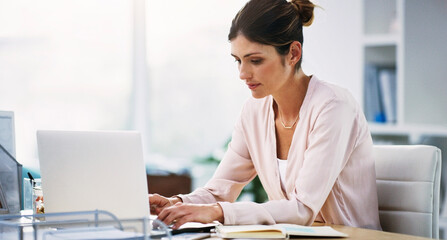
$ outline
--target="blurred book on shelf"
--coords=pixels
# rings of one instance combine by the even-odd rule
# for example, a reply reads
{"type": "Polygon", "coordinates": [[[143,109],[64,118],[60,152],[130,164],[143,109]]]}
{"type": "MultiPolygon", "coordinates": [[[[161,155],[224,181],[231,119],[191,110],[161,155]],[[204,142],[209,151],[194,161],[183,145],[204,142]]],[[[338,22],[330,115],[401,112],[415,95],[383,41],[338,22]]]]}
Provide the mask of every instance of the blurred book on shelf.
{"type": "Polygon", "coordinates": [[[396,79],[395,68],[380,68],[378,72],[379,86],[380,84],[381,99],[385,115],[385,119],[387,123],[396,123],[396,79]]]}
{"type": "Polygon", "coordinates": [[[382,123],[397,123],[396,94],[396,69],[393,67],[373,65],[370,64],[365,66],[365,104],[364,108],[366,117],[369,122],[382,123]]]}

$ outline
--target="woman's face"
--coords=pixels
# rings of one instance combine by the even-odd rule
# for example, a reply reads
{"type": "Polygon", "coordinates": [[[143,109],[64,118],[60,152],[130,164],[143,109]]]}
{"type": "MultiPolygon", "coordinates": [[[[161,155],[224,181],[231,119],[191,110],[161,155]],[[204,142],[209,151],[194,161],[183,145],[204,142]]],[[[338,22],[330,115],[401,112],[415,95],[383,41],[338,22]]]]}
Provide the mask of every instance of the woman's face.
{"type": "Polygon", "coordinates": [[[250,41],[242,35],[239,35],[231,41],[231,54],[236,60],[240,74],[240,79],[243,80],[251,91],[254,98],[262,98],[269,95],[275,95],[285,84],[293,69],[285,62],[285,58],[278,54],[274,47],[250,41]]]}

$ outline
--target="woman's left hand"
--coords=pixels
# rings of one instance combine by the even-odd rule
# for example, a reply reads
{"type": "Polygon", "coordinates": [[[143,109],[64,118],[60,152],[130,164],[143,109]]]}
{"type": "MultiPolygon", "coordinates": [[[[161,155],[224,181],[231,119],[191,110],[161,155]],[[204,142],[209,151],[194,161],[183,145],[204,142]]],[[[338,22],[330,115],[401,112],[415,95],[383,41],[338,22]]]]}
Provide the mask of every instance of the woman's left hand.
{"type": "Polygon", "coordinates": [[[219,204],[216,203],[212,204],[195,204],[183,203],[179,202],[172,206],[163,209],[158,215],[158,219],[168,225],[173,224],[173,229],[176,229],[182,225],[187,222],[191,222],[210,223],[216,220],[223,223],[224,219],[223,215],[223,211],[219,204]]]}

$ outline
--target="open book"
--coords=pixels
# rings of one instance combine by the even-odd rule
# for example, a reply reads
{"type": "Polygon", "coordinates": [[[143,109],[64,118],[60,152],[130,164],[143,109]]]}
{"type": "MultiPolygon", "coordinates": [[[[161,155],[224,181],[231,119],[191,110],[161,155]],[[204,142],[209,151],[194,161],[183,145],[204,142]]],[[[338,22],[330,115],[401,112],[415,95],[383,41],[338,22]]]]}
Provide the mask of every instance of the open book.
{"type": "Polygon", "coordinates": [[[345,237],[349,236],[335,230],[329,226],[317,226],[313,227],[297,225],[293,224],[277,224],[273,225],[254,225],[224,226],[217,226],[216,231],[217,235],[222,238],[287,238],[295,236],[304,236],[327,237],[345,237]]]}

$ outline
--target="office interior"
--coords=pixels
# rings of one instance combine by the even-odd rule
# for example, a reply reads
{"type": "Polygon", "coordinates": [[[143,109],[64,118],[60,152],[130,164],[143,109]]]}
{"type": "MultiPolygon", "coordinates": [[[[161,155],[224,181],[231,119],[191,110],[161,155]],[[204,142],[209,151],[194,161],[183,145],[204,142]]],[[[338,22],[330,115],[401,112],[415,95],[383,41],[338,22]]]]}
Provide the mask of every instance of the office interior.
{"type": "MultiPolygon", "coordinates": [[[[0,121],[0,144],[10,144],[11,153],[25,170],[39,176],[36,130],[138,130],[142,135],[145,160],[151,192],[175,189],[170,194],[185,193],[205,184],[225,152],[232,130],[243,104],[250,94],[240,79],[236,64],[230,54],[230,46],[227,36],[232,18],[247,0],[169,1],[139,0],[44,0],[40,1],[22,0],[0,1],[0,111],[13,113],[13,125],[0,121]]],[[[321,79],[341,86],[349,90],[361,105],[369,122],[374,145],[410,145],[423,144],[437,146],[442,152],[440,223],[441,237],[447,238],[443,233],[447,227],[447,113],[447,70],[445,66],[447,62],[447,0],[386,0],[337,1],[318,0],[314,23],[304,30],[303,59],[302,66],[305,73],[316,75],[321,79]]],[[[260,186],[253,184],[240,199],[262,201],[260,186]]]]}

